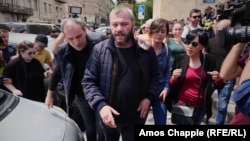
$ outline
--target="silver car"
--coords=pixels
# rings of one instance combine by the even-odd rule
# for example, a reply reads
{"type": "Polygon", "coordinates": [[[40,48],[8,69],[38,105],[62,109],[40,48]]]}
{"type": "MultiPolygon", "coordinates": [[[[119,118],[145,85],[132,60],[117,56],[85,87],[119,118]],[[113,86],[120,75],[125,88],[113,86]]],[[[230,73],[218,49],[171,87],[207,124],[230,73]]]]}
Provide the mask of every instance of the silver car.
{"type": "MultiPolygon", "coordinates": [[[[33,34],[21,33],[17,33],[9,32],[9,44],[16,46],[21,42],[24,40],[28,40],[29,41],[34,42],[37,35],[38,34],[33,34]]],[[[48,44],[47,48],[50,52],[52,56],[53,59],[54,54],[53,56],[52,49],[52,44],[54,40],[55,39],[49,36],[47,36],[48,38],[48,44]]]]}
{"type": "Polygon", "coordinates": [[[15,96],[7,91],[0,89],[0,141],[60,141],[83,141],[84,139],[83,135],[76,123],[70,118],[67,115],[61,108],[54,106],[53,108],[49,109],[44,103],[38,102],[33,101],[25,98],[15,96]]]}
{"type": "Polygon", "coordinates": [[[110,27],[108,26],[104,26],[106,27],[100,27],[96,29],[95,30],[96,33],[99,33],[105,36],[110,32],[110,27]]]}

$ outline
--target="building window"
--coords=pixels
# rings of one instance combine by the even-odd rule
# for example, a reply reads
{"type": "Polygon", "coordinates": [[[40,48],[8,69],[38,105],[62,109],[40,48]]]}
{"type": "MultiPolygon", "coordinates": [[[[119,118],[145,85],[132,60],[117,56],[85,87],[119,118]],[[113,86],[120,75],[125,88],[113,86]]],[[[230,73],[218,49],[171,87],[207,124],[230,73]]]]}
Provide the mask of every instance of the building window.
{"type": "Polygon", "coordinates": [[[38,1],[36,0],[34,2],[34,10],[37,11],[38,11],[38,1]]]}
{"type": "Polygon", "coordinates": [[[52,6],[53,5],[49,4],[49,13],[52,13],[52,6]]]}
{"type": "Polygon", "coordinates": [[[28,0],[27,3],[29,4],[29,8],[32,8],[32,4],[31,0],[28,0]]]}
{"type": "Polygon", "coordinates": [[[204,3],[215,3],[215,0],[203,0],[204,3]]]}
{"type": "Polygon", "coordinates": [[[56,9],[56,17],[59,17],[59,11],[57,6],[56,9]]]}
{"type": "Polygon", "coordinates": [[[47,3],[44,3],[44,13],[47,13],[47,3]]]}
{"type": "Polygon", "coordinates": [[[62,9],[61,7],[60,9],[59,9],[61,14],[59,15],[61,19],[62,15],[62,12],[63,14],[62,9]]]}

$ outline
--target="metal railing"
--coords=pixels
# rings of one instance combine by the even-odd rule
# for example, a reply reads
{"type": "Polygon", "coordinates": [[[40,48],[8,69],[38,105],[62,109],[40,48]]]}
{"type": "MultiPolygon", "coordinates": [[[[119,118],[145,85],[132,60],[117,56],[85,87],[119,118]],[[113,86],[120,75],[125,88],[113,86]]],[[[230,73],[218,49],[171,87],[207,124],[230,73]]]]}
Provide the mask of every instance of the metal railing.
{"type": "Polygon", "coordinates": [[[63,3],[67,3],[67,0],[55,0],[55,1],[63,3]]]}
{"type": "Polygon", "coordinates": [[[21,6],[8,3],[1,3],[0,1],[0,11],[3,12],[7,12],[14,13],[23,14],[31,16],[33,16],[34,12],[32,8],[23,7],[21,6]]]}

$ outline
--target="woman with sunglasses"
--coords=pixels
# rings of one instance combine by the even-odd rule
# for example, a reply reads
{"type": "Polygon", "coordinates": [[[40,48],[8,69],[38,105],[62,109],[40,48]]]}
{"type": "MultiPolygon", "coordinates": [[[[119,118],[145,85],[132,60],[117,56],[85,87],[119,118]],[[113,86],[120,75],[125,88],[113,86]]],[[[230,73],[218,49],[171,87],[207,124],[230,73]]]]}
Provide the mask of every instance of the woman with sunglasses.
{"type": "MultiPolygon", "coordinates": [[[[212,93],[211,84],[214,83],[218,87],[223,87],[224,81],[220,78],[219,73],[216,69],[216,61],[214,56],[207,54],[203,54],[202,51],[207,45],[209,39],[206,32],[201,29],[197,29],[189,32],[187,35],[185,44],[186,52],[185,54],[177,55],[174,60],[172,67],[170,82],[170,92],[167,98],[166,104],[170,104],[173,102],[182,104],[186,104],[196,108],[197,110],[196,115],[194,118],[194,124],[199,125],[201,124],[206,113],[206,121],[207,125],[209,119],[212,115],[212,101],[211,97],[212,93]]],[[[170,105],[167,107],[169,108],[172,106],[170,105]]]]}
{"type": "Polygon", "coordinates": [[[43,67],[40,62],[36,59],[35,60],[34,55],[36,50],[33,43],[29,41],[22,41],[17,47],[17,56],[7,64],[6,65],[3,71],[3,76],[4,76],[11,79],[13,83],[4,83],[4,86],[11,92],[16,96],[20,96],[36,101],[44,102],[45,98],[44,79],[45,78],[49,76],[49,73],[45,71],[43,67]]]}

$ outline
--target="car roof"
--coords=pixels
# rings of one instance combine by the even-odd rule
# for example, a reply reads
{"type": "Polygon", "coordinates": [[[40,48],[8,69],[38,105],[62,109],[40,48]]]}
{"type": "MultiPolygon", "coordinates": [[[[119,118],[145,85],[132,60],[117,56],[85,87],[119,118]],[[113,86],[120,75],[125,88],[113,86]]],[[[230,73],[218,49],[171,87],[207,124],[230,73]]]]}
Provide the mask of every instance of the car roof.
{"type": "Polygon", "coordinates": [[[106,27],[100,27],[95,30],[102,29],[109,29],[111,27],[108,26],[104,26],[106,27]]]}
{"type": "Polygon", "coordinates": [[[28,22],[5,22],[2,24],[27,24],[25,25],[30,24],[44,25],[56,25],[56,24],[42,23],[28,22]]]}
{"type": "MultiPolygon", "coordinates": [[[[24,40],[27,40],[33,42],[35,41],[35,37],[38,35],[34,34],[21,33],[17,33],[9,32],[9,43],[16,46],[21,42],[24,40]]],[[[53,58],[52,47],[52,43],[54,40],[54,38],[53,38],[48,35],[47,34],[48,40],[48,44],[47,48],[51,53],[51,54],[53,58]]]]}
{"type": "Polygon", "coordinates": [[[57,32],[61,32],[61,28],[57,25],[56,24],[40,23],[23,22],[7,22],[3,23],[0,23],[0,27],[9,31],[13,29],[11,28],[14,28],[14,32],[21,32],[19,31],[25,29],[27,33],[35,34],[42,33],[48,35],[50,35],[53,30],[57,32]]]}

